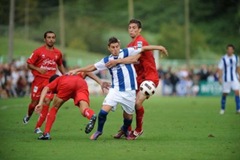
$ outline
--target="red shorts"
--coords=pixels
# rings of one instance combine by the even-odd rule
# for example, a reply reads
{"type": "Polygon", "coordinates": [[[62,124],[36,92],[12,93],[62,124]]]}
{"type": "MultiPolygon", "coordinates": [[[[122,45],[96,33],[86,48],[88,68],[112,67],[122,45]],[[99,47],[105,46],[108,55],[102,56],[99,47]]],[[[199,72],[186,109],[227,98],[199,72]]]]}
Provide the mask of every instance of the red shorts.
{"type": "MultiPolygon", "coordinates": [[[[40,77],[35,77],[32,83],[31,88],[31,99],[34,100],[39,100],[40,98],[41,93],[43,88],[49,83],[49,79],[40,77]]],[[[46,99],[47,98],[51,100],[53,99],[54,95],[55,94],[49,93],[46,95],[46,99]]]]}
{"type": "Polygon", "coordinates": [[[90,102],[89,98],[89,94],[88,90],[79,90],[73,99],[74,99],[74,104],[77,106],[79,106],[79,102],[82,101],[84,101],[88,103],[88,105],[90,105],[89,102],[90,102]]]}
{"type": "Polygon", "coordinates": [[[77,106],[79,106],[79,102],[82,101],[84,101],[88,103],[89,105],[89,93],[87,84],[85,80],[83,79],[77,79],[79,80],[75,83],[70,84],[66,86],[61,86],[58,91],[57,96],[65,101],[66,101],[71,98],[74,100],[74,104],[77,106]]]}

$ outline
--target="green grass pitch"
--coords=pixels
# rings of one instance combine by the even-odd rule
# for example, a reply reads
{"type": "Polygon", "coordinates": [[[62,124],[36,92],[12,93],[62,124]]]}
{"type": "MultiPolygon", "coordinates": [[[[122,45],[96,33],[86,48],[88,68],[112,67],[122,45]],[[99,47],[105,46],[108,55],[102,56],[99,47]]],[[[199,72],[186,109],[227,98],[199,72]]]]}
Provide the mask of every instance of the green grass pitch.
{"type": "MultiPolygon", "coordinates": [[[[40,159],[49,160],[71,160],[75,159],[88,160],[86,159],[113,160],[133,159],[140,160],[218,160],[240,160],[240,115],[235,114],[235,105],[233,96],[227,99],[227,109],[225,115],[219,115],[219,111],[220,97],[159,97],[155,96],[145,102],[144,134],[138,139],[134,141],[120,140],[116,140],[111,137],[118,130],[122,123],[122,112],[120,106],[115,113],[111,112],[108,117],[104,130],[104,134],[96,141],[89,141],[89,135],[84,134],[84,129],[87,119],[83,118],[79,112],[78,108],[73,106],[72,100],[64,104],[59,111],[51,132],[52,140],[48,141],[41,141],[37,140],[38,135],[33,133],[34,127],[38,116],[35,114],[27,125],[23,125],[22,119],[26,112],[28,103],[31,98],[0,99],[0,160],[36,160],[40,159]]],[[[98,113],[104,97],[91,97],[91,107],[98,113]]]]}

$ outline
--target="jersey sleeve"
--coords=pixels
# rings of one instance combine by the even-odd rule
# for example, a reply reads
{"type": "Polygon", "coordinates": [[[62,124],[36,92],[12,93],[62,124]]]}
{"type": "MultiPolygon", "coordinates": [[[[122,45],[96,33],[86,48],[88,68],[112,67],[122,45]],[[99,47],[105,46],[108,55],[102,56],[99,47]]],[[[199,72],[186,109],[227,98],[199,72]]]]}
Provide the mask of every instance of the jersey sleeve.
{"type": "Polygon", "coordinates": [[[224,63],[223,65],[223,60],[222,58],[219,62],[218,66],[219,67],[217,68],[222,70],[223,68],[224,63]]]}
{"type": "Polygon", "coordinates": [[[30,64],[34,64],[38,59],[38,52],[35,50],[27,60],[27,63],[30,64]]]}
{"type": "Polygon", "coordinates": [[[128,49],[127,47],[128,53],[129,55],[127,56],[131,56],[139,54],[142,50],[142,47],[129,47],[128,49]]]}
{"type": "Polygon", "coordinates": [[[104,70],[108,68],[104,65],[108,62],[104,59],[102,59],[102,60],[94,64],[94,65],[97,69],[98,70],[104,70]]]}

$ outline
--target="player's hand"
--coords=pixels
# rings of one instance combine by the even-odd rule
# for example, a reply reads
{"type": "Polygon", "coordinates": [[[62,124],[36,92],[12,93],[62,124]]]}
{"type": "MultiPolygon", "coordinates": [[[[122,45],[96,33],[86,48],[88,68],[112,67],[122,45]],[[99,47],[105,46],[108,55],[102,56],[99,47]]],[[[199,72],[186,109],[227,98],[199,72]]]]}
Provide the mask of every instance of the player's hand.
{"type": "Polygon", "coordinates": [[[79,72],[75,69],[76,70],[71,70],[66,74],[70,75],[74,75],[78,73],[79,72]]]}
{"type": "Polygon", "coordinates": [[[166,48],[162,46],[160,46],[159,51],[160,51],[160,55],[161,57],[166,56],[168,56],[168,52],[166,48]]]}
{"type": "Polygon", "coordinates": [[[42,105],[40,104],[38,104],[37,106],[36,104],[35,111],[37,114],[40,114],[42,109],[42,105]]]}
{"type": "Polygon", "coordinates": [[[107,82],[102,82],[101,85],[102,90],[104,93],[104,89],[110,90],[109,89],[111,85],[111,83],[107,82]]]}
{"type": "Polygon", "coordinates": [[[116,60],[110,60],[110,61],[105,64],[105,65],[107,68],[111,68],[117,65],[118,64],[116,60]]]}
{"type": "Polygon", "coordinates": [[[37,71],[42,74],[44,74],[48,71],[47,70],[42,68],[38,68],[38,70],[37,71]]]}

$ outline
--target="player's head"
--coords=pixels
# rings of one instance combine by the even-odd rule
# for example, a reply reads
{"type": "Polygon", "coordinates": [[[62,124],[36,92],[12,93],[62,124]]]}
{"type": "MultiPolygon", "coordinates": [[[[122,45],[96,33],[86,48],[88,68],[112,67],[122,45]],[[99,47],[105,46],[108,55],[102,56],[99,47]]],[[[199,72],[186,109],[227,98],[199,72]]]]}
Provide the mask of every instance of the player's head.
{"type": "Polygon", "coordinates": [[[235,46],[232,44],[228,44],[226,48],[228,56],[229,55],[230,55],[234,54],[235,46]]]}
{"type": "Polygon", "coordinates": [[[108,49],[111,53],[113,56],[118,56],[120,51],[120,41],[115,37],[111,37],[110,39],[109,37],[108,45],[108,49]]]}
{"type": "Polygon", "coordinates": [[[56,39],[56,34],[52,31],[46,31],[44,34],[44,40],[47,46],[47,47],[52,48],[54,46],[56,39]]]}
{"type": "Polygon", "coordinates": [[[142,29],[142,26],[141,21],[140,21],[136,19],[132,19],[129,21],[128,30],[129,34],[131,38],[134,38],[139,35],[142,29]]]}
{"type": "Polygon", "coordinates": [[[59,77],[59,75],[55,74],[49,78],[49,83],[50,83],[55,80],[55,79],[59,77]]]}

